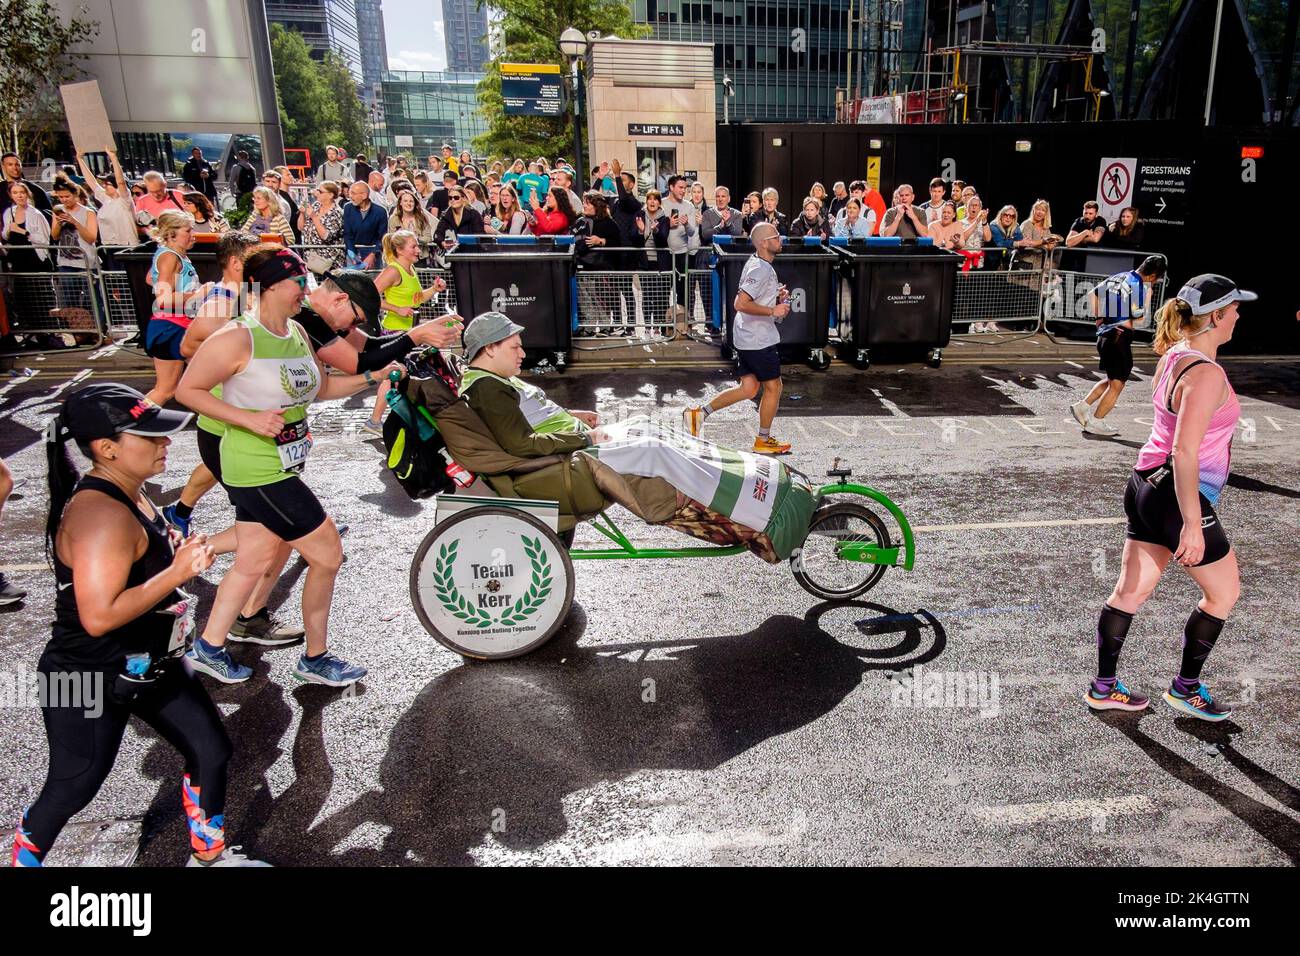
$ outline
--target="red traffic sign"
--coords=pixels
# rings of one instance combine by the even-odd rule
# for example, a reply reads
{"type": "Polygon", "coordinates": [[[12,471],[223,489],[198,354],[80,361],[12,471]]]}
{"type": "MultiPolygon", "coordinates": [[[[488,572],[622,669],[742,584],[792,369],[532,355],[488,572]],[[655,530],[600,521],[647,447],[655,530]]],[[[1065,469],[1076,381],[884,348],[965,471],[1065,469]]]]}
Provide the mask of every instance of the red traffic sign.
{"type": "Polygon", "coordinates": [[[1124,164],[1115,161],[1103,171],[1100,184],[1100,193],[1109,205],[1120,205],[1128,199],[1132,184],[1130,172],[1124,164]]]}

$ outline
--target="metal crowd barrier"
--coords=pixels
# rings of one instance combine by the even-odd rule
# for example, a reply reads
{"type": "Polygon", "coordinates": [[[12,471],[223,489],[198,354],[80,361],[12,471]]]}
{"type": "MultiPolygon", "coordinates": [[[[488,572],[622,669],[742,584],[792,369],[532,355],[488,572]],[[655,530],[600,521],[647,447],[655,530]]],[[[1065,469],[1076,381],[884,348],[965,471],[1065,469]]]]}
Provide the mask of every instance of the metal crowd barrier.
{"type": "Polygon", "coordinates": [[[999,247],[984,247],[969,269],[958,271],[955,284],[952,323],[954,331],[969,332],[971,326],[987,323],[998,323],[997,330],[1033,335],[1040,329],[1042,310],[1043,271],[1042,258],[1032,255],[1037,250],[1009,250],[999,247]]]}
{"type": "Polygon", "coordinates": [[[76,270],[57,267],[58,246],[31,247],[11,247],[0,259],[5,265],[0,274],[0,314],[10,334],[19,339],[19,347],[9,354],[37,353],[62,348],[96,348],[104,342],[97,261],[76,270]],[[48,255],[41,269],[12,269],[13,251],[42,249],[48,255]]]}
{"type": "MultiPolygon", "coordinates": [[[[1043,312],[1043,330],[1057,344],[1070,343],[1069,330],[1092,332],[1097,327],[1092,305],[1092,290],[1106,278],[1117,273],[1135,269],[1147,258],[1153,255],[1165,260],[1164,254],[1110,249],[1093,250],[1063,249],[1057,247],[1044,265],[1043,312]]],[[[1156,313],[1167,297],[1168,275],[1152,285],[1151,295],[1142,318],[1134,321],[1135,339],[1148,342],[1154,337],[1156,313]]],[[[1090,347],[1095,341],[1089,333],[1081,339],[1090,347]]]]}
{"type": "MultiPolygon", "coordinates": [[[[1110,275],[1135,267],[1151,253],[1116,250],[1006,250],[996,247],[984,250],[983,264],[957,273],[952,320],[955,334],[965,334],[972,324],[997,322],[996,331],[1029,335],[1043,330],[1055,341],[1070,342],[1069,332],[1083,333],[1096,327],[1090,299],[1093,288],[1110,275]]],[[[645,342],[669,340],[684,333],[694,337],[707,335],[711,316],[712,268],[705,255],[687,258],[684,277],[673,272],[670,261],[649,263],[644,247],[606,249],[627,256],[618,269],[590,269],[579,264],[576,275],[578,318],[574,338],[590,346],[599,339],[630,338],[645,342]],[[689,301],[678,301],[683,284],[689,301]]],[[[5,317],[12,333],[24,338],[22,352],[58,347],[42,336],[65,336],[64,347],[96,347],[108,337],[122,338],[140,329],[126,271],[113,267],[112,249],[100,249],[106,267],[69,271],[11,271],[12,255],[0,254],[0,290],[5,317]]],[[[458,308],[454,275],[436,254],[416,268],[422,287],[441,277],[448,287],[419,308],[418,319],[433,318],[458,308]]],[[[1167,278],[1155,284],[1144,318],[1135,324],[1140,334],[1153,335],[1155,314],[1167,296],[1167,278]]],[[[342,246],[300,245],[292,247],[304,255],[317,252],[341,264],[344,258],[342,246]]],[[[848,314],[848,283],[837,283],[840,316],[848,314]]],[[[1093,336],[1081,333],[1074,339],[1091,346],[1093,336]]],[[[51,265],[58,248],[48,248],[51,265]]]]}

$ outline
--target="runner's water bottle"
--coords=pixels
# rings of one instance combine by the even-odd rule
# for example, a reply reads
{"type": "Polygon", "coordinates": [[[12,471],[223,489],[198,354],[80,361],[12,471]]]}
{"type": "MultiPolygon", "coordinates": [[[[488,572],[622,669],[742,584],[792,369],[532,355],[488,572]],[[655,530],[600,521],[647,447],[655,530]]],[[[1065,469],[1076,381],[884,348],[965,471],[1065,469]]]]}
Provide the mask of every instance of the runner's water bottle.
{"type": "Polygon", "coordinates": [[[468,488],[475,480],[475,476],[452,459],[448,450],[444,447],[439,451],[447,463],[445,472],[459,488],[468,488]]]}

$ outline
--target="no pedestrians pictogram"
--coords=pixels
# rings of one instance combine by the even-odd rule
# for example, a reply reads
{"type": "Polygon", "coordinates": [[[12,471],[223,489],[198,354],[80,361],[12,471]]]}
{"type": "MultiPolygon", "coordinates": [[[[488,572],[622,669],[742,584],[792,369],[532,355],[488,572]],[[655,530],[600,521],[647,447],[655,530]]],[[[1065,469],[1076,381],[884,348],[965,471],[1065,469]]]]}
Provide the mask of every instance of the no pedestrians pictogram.
{"type": "Polygon", "coordinates": [[[1128,198],[1132,183],[1130,171],[1123,163],[1114,162],[1103,171],[1100,184],[1100,192],[1108,205],[1120,205],[1128,198]]]}

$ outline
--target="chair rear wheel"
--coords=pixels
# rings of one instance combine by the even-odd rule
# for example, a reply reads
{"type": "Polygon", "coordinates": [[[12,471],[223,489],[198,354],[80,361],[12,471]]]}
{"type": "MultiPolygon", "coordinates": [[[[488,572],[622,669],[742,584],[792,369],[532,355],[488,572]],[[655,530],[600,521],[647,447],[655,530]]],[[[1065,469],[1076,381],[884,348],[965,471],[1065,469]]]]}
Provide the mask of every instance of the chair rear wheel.
{"type": "Polygon", "coordinates": [[[506,659],[526,654],[547,642],[563,626],[572,604],[575,580],[568,550],[555,533],[531,515],[514,508],[490,506],[466,510],[435,526],[425,537],[412,560],[409,583],[412,604],[422,625],[435,639],[458,654],[483,660],[506,659]]]}
{"type": "Polygon", "coordinates": [[[873,511],[858,502],[841,501],[824,504],[814,513],[803,545],[790,559],[791,569],[800,586],[811,594],[824,600],[845,601],[858,597],[872,588],[887,570],[887,565],[850,560],[839,556],[841,543],[858,543],[873,544],[882,549],[892,547],[887,526],[873,511]]]}

